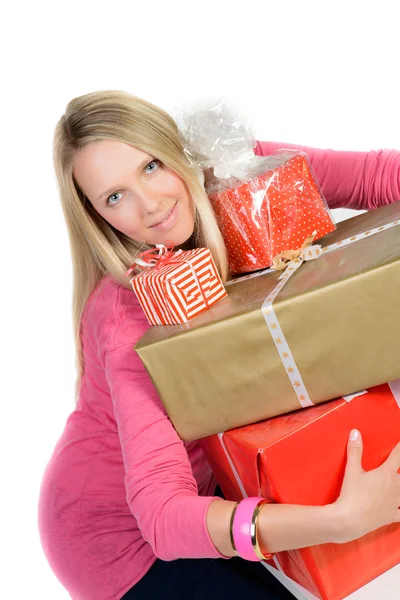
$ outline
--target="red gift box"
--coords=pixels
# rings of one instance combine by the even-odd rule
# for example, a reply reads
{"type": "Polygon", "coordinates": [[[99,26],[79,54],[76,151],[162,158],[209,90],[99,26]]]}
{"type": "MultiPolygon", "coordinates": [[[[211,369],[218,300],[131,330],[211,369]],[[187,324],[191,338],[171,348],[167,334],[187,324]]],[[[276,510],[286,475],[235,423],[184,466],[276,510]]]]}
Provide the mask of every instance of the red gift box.
{"type": "Polygon", "coordinates": [[[311,170],[306,153],[299,152],[290,158],[286,158],[279,166],[247,181],[239,187],[225,190],[209,196],[226,243],[231,273],[237,274],[261,269],[271,266],[273,257],[285,250],[297,249],[315,230],[316,240],[335,229],[329,210],[311,170]]]}
{"type": "Polygon", "coordinates": [[[129,274],[137,265],[147,267],[144,271],[138,274],[129,281],[151,325],[165,325],[185,323],[214,304],[227,296],[226,292],[209,249],[203,248],[187,251],[172,252],[172,247],[157,245],[157,250],[151,250],[142,253],[136,263],[125,274],[129,274]],[[145,257],[149,262],[143,261],[145,257]]]}
{"type": "MultiPolygon", "coordinates": [[[[334,502],[339,494],[345,469],[347,440],[351,428],[359,428],[364,441],[363,468],[369,470],[377,467],[385,460],[400,438],[400,380],[371,388],[364,394],[340,399],[209,437],[200,441],[226,499],[239,500],[244,496],[262,496],[279,503],[307,505],[323,505],[334,502]]],[[[326,544],[277,554],[274,559],[286,575],[323,600],[342,600],[350,594],[400,562],[400,524],[392,524],[370,533],[357,540],[344,544],[326,544]]]]}

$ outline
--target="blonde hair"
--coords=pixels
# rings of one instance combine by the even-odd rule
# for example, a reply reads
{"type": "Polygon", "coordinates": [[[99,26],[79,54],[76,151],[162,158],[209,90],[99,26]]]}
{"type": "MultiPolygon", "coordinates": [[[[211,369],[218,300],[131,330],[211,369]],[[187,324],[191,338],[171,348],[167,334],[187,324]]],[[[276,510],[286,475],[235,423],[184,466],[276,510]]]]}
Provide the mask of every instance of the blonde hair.
{"type": "Polygon", "coordinates": [[[124,274],[132,264],[136,254],[144,248],[110,225],[93,207],[73,177],[73,160],[76,151],[97,140],[114,139],[131,145],[159,159],[181,176],[189,191],[196,207],[196,218],[194,234],[196,247],[209,247],[223,281],[227,280],[228,272],[226,249],[212,207],[195,171],[185,154],[178,128],[171,116],[161,109],[150,103],[123,91],[97,91],[73,99],[68,103],[65,113],[57,123],[54,134],[53,153],[54,164],[61,200],[62,207],[68,230],[73,267],[73,324],[76,353],[77,378],[76,383],[76,400],[84,367],[80,330],[83,312],[88,298],[105,275],[110,275],[124,287],[130,288],[129,280],[124,274]]]}

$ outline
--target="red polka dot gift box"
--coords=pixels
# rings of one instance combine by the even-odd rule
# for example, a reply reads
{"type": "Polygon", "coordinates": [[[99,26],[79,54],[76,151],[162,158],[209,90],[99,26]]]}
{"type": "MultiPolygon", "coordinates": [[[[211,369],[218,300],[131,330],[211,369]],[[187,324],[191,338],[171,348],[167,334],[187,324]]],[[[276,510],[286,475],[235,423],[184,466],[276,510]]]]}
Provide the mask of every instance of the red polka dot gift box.
{"type": "Polygon", "coordinates": [[[247,181],[237,187],[224,190],[209,195],[227,247],[230,271],[234,274],[250,272],[271,266],[273,258],[282,251],[296,249],[303,244],[304,240],[316,232],[315,239],[319,239],[336,228],[305,153],[299,152],[282,159],[282,163],[277,167],[247,181]]]}

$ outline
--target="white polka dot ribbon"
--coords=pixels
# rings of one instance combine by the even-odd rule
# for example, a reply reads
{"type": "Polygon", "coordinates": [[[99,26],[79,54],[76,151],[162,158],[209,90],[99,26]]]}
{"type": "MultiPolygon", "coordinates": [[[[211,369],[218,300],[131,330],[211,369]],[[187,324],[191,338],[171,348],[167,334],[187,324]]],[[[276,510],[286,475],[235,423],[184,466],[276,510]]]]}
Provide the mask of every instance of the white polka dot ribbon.
{"type": "Polygon", "coordinates": [[[323,248],[319,245],[311,245],[315,235],[307,238],[300,249],[283,252],[274,259],[273,270],[280,270],[285,269],[279,278],[278,283],[264,301],[262,307],[262,312],[277,350],[293,388],[302,407],[308,407],[314,404],[311,400],[283,332],[280,326],[273,307],[273,302],[286,283],[304,261],[314,260],[327,253],[346,246],[362,239],[376,234],[400,224],[400,219],[388,224],[368,230],[330,245],[323,248]]]}

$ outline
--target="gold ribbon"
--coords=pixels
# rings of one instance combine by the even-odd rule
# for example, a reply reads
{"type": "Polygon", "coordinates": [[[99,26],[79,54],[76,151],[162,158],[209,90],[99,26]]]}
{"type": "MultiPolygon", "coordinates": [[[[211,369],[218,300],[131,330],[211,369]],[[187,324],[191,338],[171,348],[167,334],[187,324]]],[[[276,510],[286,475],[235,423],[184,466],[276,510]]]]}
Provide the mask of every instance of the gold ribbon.
{"type": "Polygon", "coordinates": [[[291,261],[298,258],[302,257],[303,251],[310,247],[313,243],[316,237],[317,233],[315,230],[312,235],[305,239],[302,245],[299,249],[293,250],[287,250],[282,252],[274,257],[272,263],[271,268],[275,270],[285,270],[291,261]]]}

